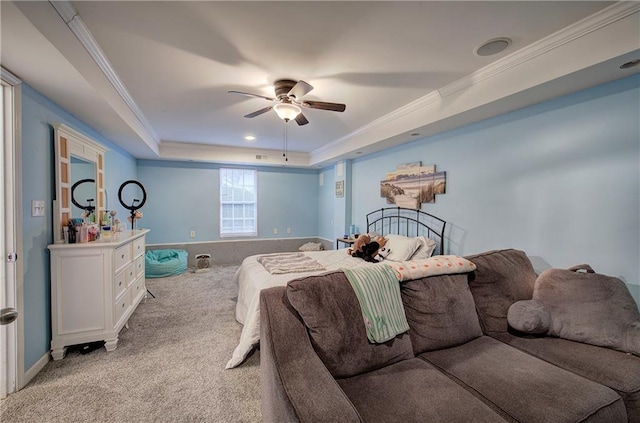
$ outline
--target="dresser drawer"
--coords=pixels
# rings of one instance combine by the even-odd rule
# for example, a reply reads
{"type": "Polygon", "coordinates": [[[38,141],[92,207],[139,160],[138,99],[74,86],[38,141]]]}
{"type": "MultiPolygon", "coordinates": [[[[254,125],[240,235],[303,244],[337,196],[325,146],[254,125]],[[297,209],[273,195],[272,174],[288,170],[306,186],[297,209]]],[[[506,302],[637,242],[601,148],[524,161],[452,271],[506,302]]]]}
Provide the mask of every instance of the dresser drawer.
{"type": "Polygon", "coordinates": [[[120,272],[115,276],[114,281],[114,298],[116,298],[120,297],[122,293],[123,293],[127,286],[127,283],[125,277],[125,272],[120,272]]]}
{"type": "Polygon", "coordinates": [[[140,277],[140,276],[144,277],[145,271],[145,257],[143,256],[139,256],[135,261],[135,275],[136,277],[140,277]]]}
{"type": "Polygon", "coordinates": [[[130,243],[117,248],[114,252],[114,263],[115,271],[117,272],[120,270],[130,262],[131,262],[132,254],[131,247],[132,249],[132,244],[130,243]]]}
{"type": "Polygon", "coordinates": [[[124,275],[127,287],[131,285],[134,281],[136,277],[135,272],[135,267],[134,263],[130,263],[125,269],[123,273],[124,275]]]}
{"type": "Polygon", "coordinates": [[[128,309],[131,303],[130,296],[128,295],[123,295],[123,297],[116,301],[115,305],[114,316],[114,320],[117,324],[128,309]]]}
{"type": "Polygon", "coordinates": [[[140,238],[139,238],[134,241],[133,242],[133,256],[134,258],[144,254],[145,252],[145,238],[144,236],[140,238]]]}
{"type": "Polygon", "coordinates": [[[143,292],[145,289],[144,279],[142,278],[137,278],[130,290],[130,300],[133,305],[135,302],[143,292]]]}

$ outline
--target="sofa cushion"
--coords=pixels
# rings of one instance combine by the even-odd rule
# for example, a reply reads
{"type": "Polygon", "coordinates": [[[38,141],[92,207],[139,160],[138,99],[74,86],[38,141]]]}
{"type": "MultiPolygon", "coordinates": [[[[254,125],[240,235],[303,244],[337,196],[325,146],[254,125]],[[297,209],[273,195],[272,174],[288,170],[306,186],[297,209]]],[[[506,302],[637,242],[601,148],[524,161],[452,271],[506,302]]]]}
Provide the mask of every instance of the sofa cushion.
{"type": "Polygon", "coordinates": [[[399,361],[414,357],[410,337],[406,332],[383,344],[373,344],[368,341],[361,310],[358,300],[345,275],[341,270],[320,275],[309,276],[288,282],[286,290],[289,301],[301,317],[308,331],[313,346],[322,361],[334,377],[348,377],[392,364],[399,361]]]}
{"type": "Polygon", "coordinates": [[[536,278],[532,265],[524,252],[512,249],[498,250],[465,257],[476,265],[477,269],[469,275],[469,285],[474,298],[477,310],[484,333],[490,334],[494,332],[508,332],[507,314],[509,308],[515,301],[531,299],[536,278]]]}
{"type": "Polygon", "coordinates": [[[508,333],[502,333],[495,336],[499,340],[557,366],[593,381],[609,387],[616,391],[623,399],[627,410],[629,422],[640,422],[640,358],[629,354],[614,350],[558,338],[550,337],[537,338],[516,336],[508,333]]]}
{"type": "Polygon", "coordinates": [[[518,313],[524,322],[530,322],[540,315],[539,311],[525,305],[533,301],[540,305],[548,316],[547,331],[532,331],[525,325],[519,325],[520,319],[514,319],[514,311],[522,307],[522,302],[513,303],[509,311],[508,320],[511,326],[518,330],[529,333],[543,333],[561,338],[615,349],[640,355],[640,312],[625,283],[617,278],[595,273],[588,264],[577,267],[587,269],[587,274],[565,269],[548,269],[541,273],[535,283],[532,301],[525,301],[524,313],[518,313]]]}
{"type": "Polygon", "coordinates": [[[421,354],[420,357],[433,364],[447,374],[482,397],[489,404],[519,422],[581,422],[585,421],[618,422],[627,422],[627,415],[623,401],[617,393],[607,387],[550,364],[490,337],[483,336],[460,346],[421,354]]]}
{"type": "Polygon", "coordinates": [[[435,276],[408,281],[401,284],[401,293],[406,315],[410,328],[409,332],[413,347],[415,355],[428,351],[459,345],[481,336],[482,332],[475,309],[475,304],[468,285],[466,274],[456,274],[435,276]]]}
{"type": "Polygon", "coordinates": [[[349,378],[337,380],[339,384],[365,422],[372,423],[378,422],[385,423],[392,422],[415,423],[434,422],[505,422],[502,418],[480,400],[430,365],[422,360],[413,358],[370,372],[349,378]]]}

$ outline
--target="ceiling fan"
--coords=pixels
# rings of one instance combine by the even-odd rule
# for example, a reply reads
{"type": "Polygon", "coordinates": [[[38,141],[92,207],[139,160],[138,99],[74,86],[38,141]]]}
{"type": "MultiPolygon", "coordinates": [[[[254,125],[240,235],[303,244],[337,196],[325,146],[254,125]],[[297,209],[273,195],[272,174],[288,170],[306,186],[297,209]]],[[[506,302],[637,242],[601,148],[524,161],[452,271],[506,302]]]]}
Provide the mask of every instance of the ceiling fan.
{"type": "Polygon", "coordinates": [[[275,81],[274,85],[275,91],[275,98],[268,97],[262,95],[237,91],[228,91],[228,93],[260,98],[277,103],[243,116],[246,118],[252,118],[265,113],[273,109],[281,119],[287,122],[293,119],[300,125],[307,125],[309,122],[303,114],[300,107],[315,109],[343,112],[346,108],[345,104],[306,100],[302,100],[302,97],[309,93],[314,87],[302,80],[296,81],[285,79],[275,81]]]}

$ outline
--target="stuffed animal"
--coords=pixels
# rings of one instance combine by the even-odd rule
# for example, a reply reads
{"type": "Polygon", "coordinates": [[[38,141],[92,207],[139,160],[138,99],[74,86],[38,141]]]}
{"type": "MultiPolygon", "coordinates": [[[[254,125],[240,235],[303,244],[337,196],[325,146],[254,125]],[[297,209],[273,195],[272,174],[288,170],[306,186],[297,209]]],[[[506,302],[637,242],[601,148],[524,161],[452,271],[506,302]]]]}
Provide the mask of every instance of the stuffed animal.
{"type": "Polygon", "coordinates": [[[362,234],[357,238],[356,239],[353,245],[353,248],[348,248],[347,253],[355,257],[361,256],[363,249],[363,247],[371,242],[370,236],[366,234],[362,234]]]}
{"type": "Polygon", "coordinates": [[[379,262],[384,260],[390,255],[391,251],[390,249],[386,247],[383,247],[379,249],[377,255],[376,253],[375,259],[379,262]]]}
{"type": "MultiPolygon", "coordinates": [[[[381,236],[377,236],[374,240],[362,245],[360,249],[354,249],[352,256],[362,258],[366,261],[376,263],[380,261],[380,258],[384,258],[389,254],[390,250],[388,252],[385,248],[385,255],[379,257],[379,251],[385,247],[387,240],[381,236]]],[[[366,235],[361,235],[359,239],[366,235]]],[[[370,241],[370,237],[367,236],[367,240],[368,238],[370,241]]]]}

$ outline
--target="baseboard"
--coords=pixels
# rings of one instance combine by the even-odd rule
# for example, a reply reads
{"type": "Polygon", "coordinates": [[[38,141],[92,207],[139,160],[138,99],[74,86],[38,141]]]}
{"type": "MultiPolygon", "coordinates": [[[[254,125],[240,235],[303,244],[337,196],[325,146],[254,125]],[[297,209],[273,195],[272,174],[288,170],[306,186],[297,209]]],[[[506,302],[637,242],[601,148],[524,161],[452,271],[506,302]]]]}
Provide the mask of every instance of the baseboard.
{"type": "Polygon", "coordinates": [[[195,258],[197,254],[211,254],[211,264],[240,264],[247,256],[262,254],[297,251],[300,246],[307,242],[322,242],[324,249],[333,249],[334,242],[317,237],[289,237],[283,238],[243,239],[244,240],[229,239],[201,242],[169,243],[165,244],[146,244],[147,250],[151,250],[167,248],[172,249],[182,249],[188,252],[187,263],[188,267],[195,267],[196,263],[195,258]]]}
{"type": "Polygon", "coordinates": [[[49,352],[46,352],[41,358],[37,360],[35,364],[30,367],[26,372],[25,370],[24,378],[21,384],[23,386],[19,386],[18,390],[22,389],[25,386],[38,374],[51,359],[49,352]]]}

